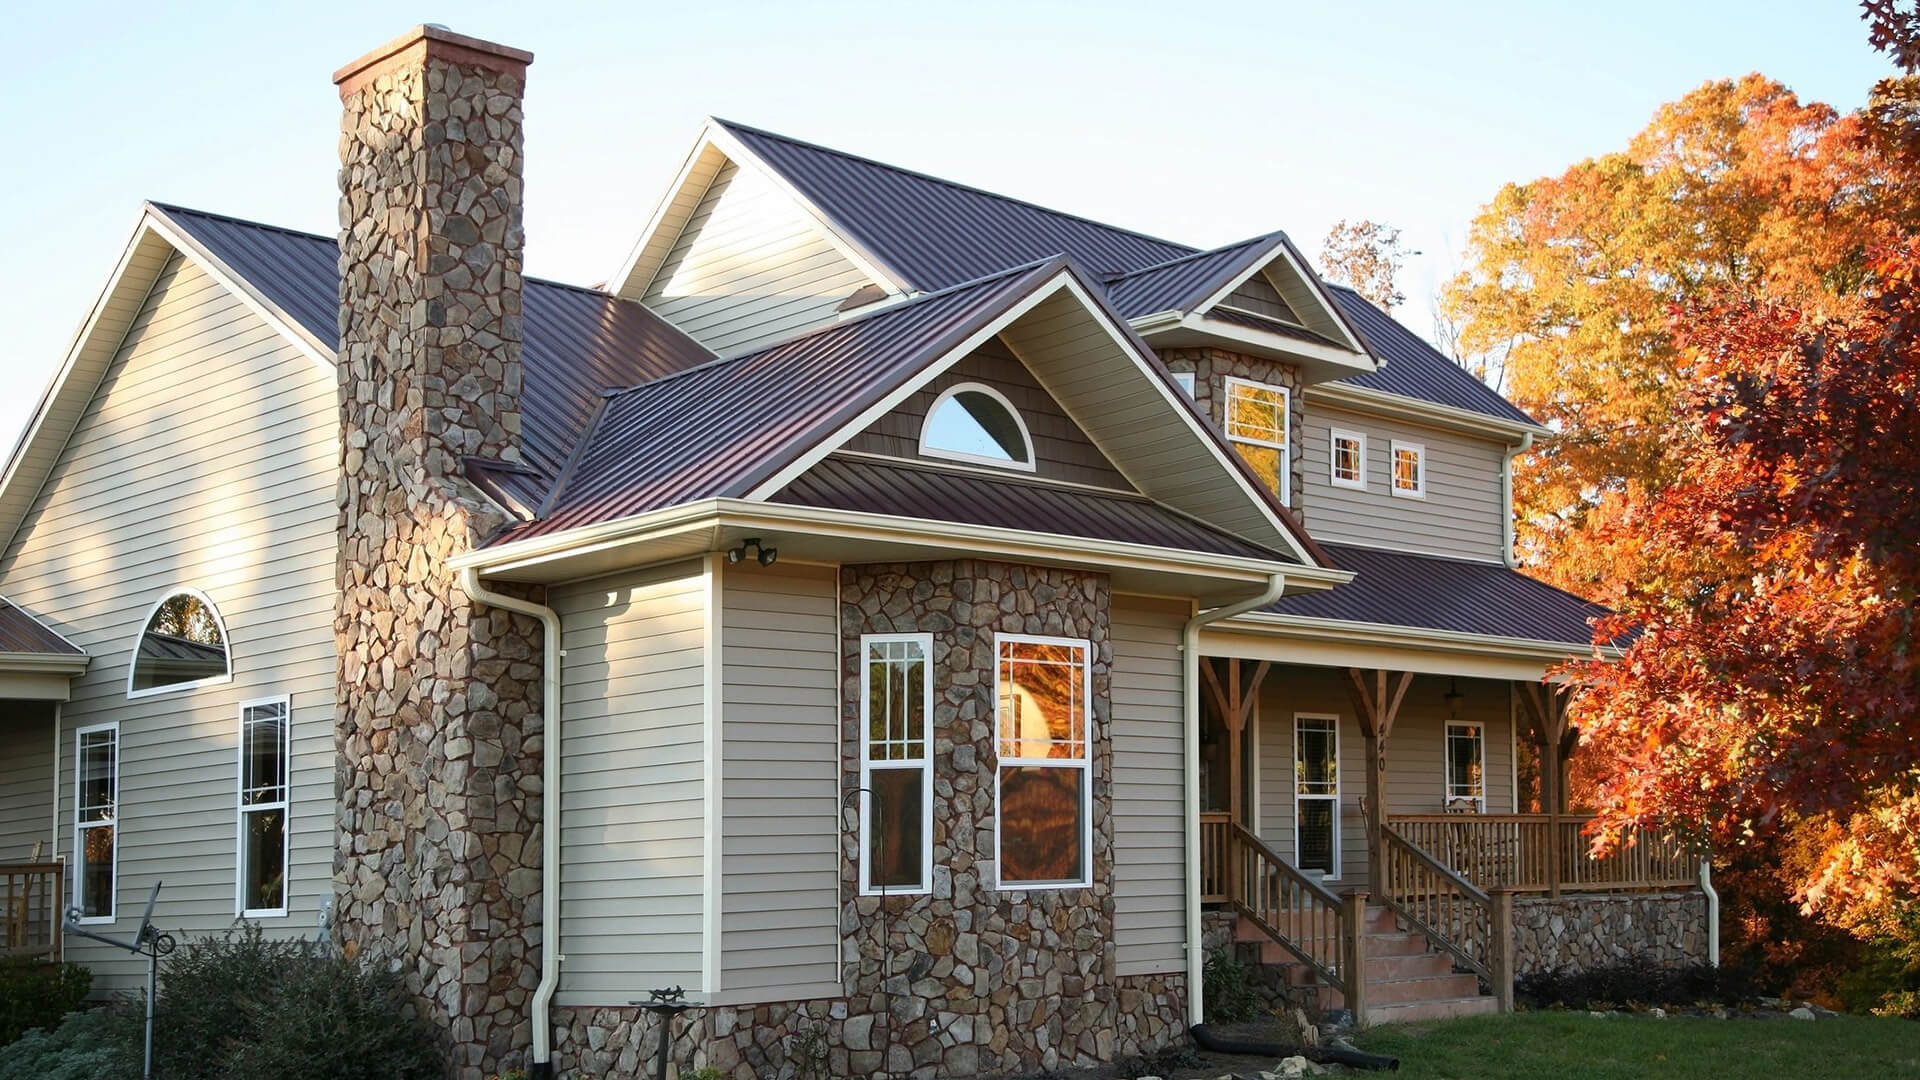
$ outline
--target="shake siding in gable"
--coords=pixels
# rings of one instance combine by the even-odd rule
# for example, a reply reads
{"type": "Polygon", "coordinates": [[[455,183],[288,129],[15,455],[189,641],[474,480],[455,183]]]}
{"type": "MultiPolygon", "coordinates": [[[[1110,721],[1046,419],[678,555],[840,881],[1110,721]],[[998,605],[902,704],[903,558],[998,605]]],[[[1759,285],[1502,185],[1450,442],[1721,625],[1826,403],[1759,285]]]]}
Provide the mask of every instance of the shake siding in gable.
{"type": "Polygon", "coordinates": [[[746,562],[725,570],[721,627],[723,686],[722,729],[722,996],[729,1002],[777,1001],[839,994],[839,750],[837,574],[834,568],[746,562]]]}
{"type": "Polygon", "coordinates": [[[1493,562],[1504,559],[1501,483],[1506,447],[1503,443],[1327,407],[1309,394],[1303,425],[1305,501],[1313,535],[1318,540],[1493,562]],[[1330,479],[1330,431],[1335,427],[1366,435],[1365,490],[1333,486],[1330,479]],[[1390,445],[1394,439],[1424,445],[1426,453],[1426,498],[1395,498],[1390,491],[1390,445]]]}
{"type": "Polygon", "coordinates": [[[729,355],[772,342],[836,317],[837,306],[869,281],[824,235],[815,221],[786,193],[756,169],[740,169],[730,161],[719,170],[643,296],[644,304],[719,355],[729,355]]]}
{"type": "MultiPolygon", "coordinates": [[[[334,376],[288,343],[193,263],[175,254],[160,275],[14,540],[0,557],[0,591],[45,619],[94,658],[62,710],[59,853],[71,861],[74,733],[79,728],[117,721],[121,736],[118,924],[96,928],[122,937],[132,933],[152,883],[164,881],[155,920],[191,939],[226,929],[236,918],[237,862],[238,709],[242,701],[285,695],[291,697],[290,915],[261,921],[274,933],[309,934],[332,891],[335,653],[333,632],[337,431],[334,376]],[[133,700],[126,698],[128,664],[149,608],[177,585],[204,590],[224,618],[234,659],[233,681],[133,700]]],[[[126,953],[70,939],[68,956],[94,969],[96,991],[130,989],[144,977],[144,964],[126,953]]]]}
{"type": "Polygon", "coordinates": [[[555,590],[549,601],[562,618],[562,845],[562,951],[566,955],[557,1002],[563,1005],[623,1005],[649,988],[675,984],[703,990],[703,961],[705,737],[704,673],[707,581],[698,562],[575,583],[555,590]]]}
{"type": "Polygon", "coordinates": [[[1183,767],[1183,703],[1181,681],[1180,632],[1190,609],[1172,602],[1115,596],[1112,608],[1112,731],[1116,974],[1133,975],[1183,971],[1185,966],[1183,767]]]}

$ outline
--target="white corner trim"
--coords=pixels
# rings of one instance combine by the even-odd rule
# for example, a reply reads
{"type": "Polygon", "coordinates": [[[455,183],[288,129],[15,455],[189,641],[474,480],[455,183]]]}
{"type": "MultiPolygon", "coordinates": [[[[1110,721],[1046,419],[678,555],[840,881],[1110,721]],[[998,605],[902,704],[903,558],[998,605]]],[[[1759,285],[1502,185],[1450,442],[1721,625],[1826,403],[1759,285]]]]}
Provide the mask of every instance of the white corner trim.
{"type": "Polygon", "coordinates": [[[702,648],[704,773],[702,793],[704,826],[702,949],[703,993],[710,997],[722,991],[723,963],[723,834],[724,816],[723,767],[723,669],[721,620],[724,608],[723,595],[725,566],[722,553],[713,552],[704,557],[705,611],[702,648]]]}

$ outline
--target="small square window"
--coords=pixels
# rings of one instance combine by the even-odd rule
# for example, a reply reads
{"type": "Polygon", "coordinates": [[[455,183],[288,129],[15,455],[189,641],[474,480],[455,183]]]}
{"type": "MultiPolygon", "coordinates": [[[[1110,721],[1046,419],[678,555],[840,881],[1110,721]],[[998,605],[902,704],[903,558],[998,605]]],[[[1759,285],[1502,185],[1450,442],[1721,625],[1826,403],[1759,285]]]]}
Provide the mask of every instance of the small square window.
{"type": "Polygon", "coordinates": [[[1425,448],[1421,445],[1394,440],[1391,444],[1392,496],[1406,498],[1424,498],[1426,493],[1425,448]]]}
{"type": "Polygon", "coordinates": [[[1334,486],[1362,489],[1366,486],[1366,440],[1364,434],[1335,428],[1330,432],[1330,481],[1334,486]]]}

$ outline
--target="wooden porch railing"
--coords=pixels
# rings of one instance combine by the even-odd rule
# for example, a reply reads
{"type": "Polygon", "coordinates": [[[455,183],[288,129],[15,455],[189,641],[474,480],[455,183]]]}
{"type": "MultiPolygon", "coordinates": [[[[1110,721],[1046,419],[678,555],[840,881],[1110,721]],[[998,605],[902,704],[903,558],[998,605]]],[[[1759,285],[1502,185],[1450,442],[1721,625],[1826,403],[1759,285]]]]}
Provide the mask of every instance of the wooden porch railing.
{"type": "Polygon", "coordinates": [[[0,957],[35,956],[57,961],[62,957],[61,908],[64,898],[65,864],[57,862],[0,863],[0,957]]]}
{"type": "Polygon", "coordinates": [[[1591,815],[1518,814],[1435,814],[1427,815],[1389,815],[1388,824],[1407,843],[1422,850],[1482,891],[1500,888],[1518,892],[1607,891],[1643,891],[1690,886],[1696,880],[1698,857],[1675,838],[1653,829],[1636,830],[1625,844],[1604,860],[1591,858],[1583,831],[1591,815]]]}
{"type": "Polygon", "coordinates": [[[1384,881],[1375,884],[1380,900],[1410,926],[1452,956],[1457,964],[1492,983],[1502,947],[1500,942],[1507,937],[1498,918],[1493,898],[1402,836],[1389,824],[1383,831],[1384,881]]]}
{"type": "Polygon", "coordinates": [[[1226,902],[1339,992],[1356,1017],[1365,1017],[1364,984],[1365,892],[1339,897],[1286,861],[1251,831],[1232,820],[1230,814],[1202,814],[1202,895],[1226,902]]]}

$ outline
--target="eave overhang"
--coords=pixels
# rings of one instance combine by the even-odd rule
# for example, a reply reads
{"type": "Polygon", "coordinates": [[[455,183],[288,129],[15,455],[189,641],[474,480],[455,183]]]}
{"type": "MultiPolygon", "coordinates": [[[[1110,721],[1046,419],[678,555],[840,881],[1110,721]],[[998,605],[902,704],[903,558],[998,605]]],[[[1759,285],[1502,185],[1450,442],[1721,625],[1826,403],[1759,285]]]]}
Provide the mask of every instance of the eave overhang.
{"type": "Polygon", "coordinates": [[[1326,403],[1481,437],[1494,437],[1516,447],[1531,437],[1536,439],[1554,436],[1555,431],[1543,425],[1522,423],[1470,410],[1344,383],[1330,382],[1311,386],[1306,391],[1308,398],[1326,403]]]}
{"type": "Polygon", "coordinates": [[[1156,348],[1214,347],[1283,362],[1298,367],[1309,385],[1375,371],[1379,367],[1370,355],[1276,333],[1270,333],[1212,318],[1203,313],[1189,313],[1169,309],[1130,320],[1131,329],[1156,348]]]}
{"type": "Polygon", "coordinates": [[[474,568],[491,580],[552,584],[729,549],[751,536],[789,560],[819,563],[915,562],[970,557],[1109,572],[1115,588],[1127,592],[1196,598],[1205,606],[1244,596],[1248,588],[1284,573],[1291,593],[1326,589],[1353,579],[1350,572],[1277,560],[1264,560],[941,521],[724,498],[684,504],[623,519],[475,550],[450,559],[452,569],[474,568]]]}
{"type": "Polygon", "coordinates": [[[1258,612],[1223,621],[1204,630],[1202,644],[1207,653],[1330,666],[1368,666],[1430,674],[1539,680],[1566,663],[1595,659],[1613,662],[1623,654],[1619,648],[1354,621],[1323,619],[1258,612]]]}

